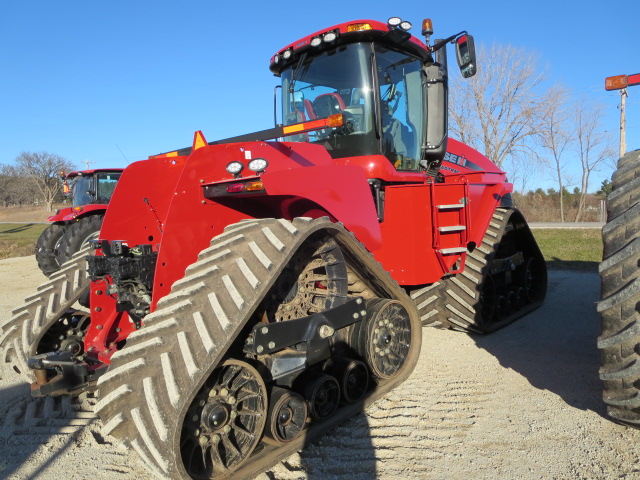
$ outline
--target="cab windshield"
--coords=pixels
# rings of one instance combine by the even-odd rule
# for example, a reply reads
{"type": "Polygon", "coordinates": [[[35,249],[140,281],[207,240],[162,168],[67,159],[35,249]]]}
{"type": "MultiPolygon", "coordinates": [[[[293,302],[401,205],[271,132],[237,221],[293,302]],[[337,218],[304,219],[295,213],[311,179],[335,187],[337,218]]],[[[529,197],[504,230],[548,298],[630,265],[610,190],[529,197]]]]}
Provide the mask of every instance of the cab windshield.
{"type": "Polygon", "coordinates": [[[407,54],[369,43],[354,43],[311,57],[301,57],[301,61],[282,72],[283,102],[283,124],[288,125],[340,113],[344,114],[346,126],[333,128],[287,137],[286,141],[306,141],[324,146],[334,158],[380,154],[385,155],[398,170],[418,170],[425,129],[424,122],[424,94],[420,60],[407,54]]]}
{"type": "Polygon", "coordinates": [[[87,175],[79,175],[74,179],[73,192],[73,198],[72,205],[75,207],[91,204],[108,204],[112,195],[118,180],[121,176],[121,172],[98,172],[98,173],[87,175]]]}
{"type": "Polygon", "coordinates": [[[93,191],[94,189],[94,179],[92,175],[80,175],[75,178],[73,186],[73,199],[72,204],[74,208],[93,203],[94,195],[93,191]]]}

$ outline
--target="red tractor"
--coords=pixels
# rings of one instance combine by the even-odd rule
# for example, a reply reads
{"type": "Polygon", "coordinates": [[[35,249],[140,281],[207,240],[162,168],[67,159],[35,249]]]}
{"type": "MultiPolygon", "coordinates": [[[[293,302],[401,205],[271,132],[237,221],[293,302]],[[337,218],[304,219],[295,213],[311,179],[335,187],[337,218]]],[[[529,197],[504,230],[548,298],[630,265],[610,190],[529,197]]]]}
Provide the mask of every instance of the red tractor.
{"type": "Polygon", "coordinates": [[[476,73],[473,39],[465,31],[430,44],[431,23],[423,22],[424,42],[408,33],[411,24],[392,17],[388,23],[366,20],[349,22],[321,30],[280,49],[271,60],[270,70],[282,80],[282,125],[264,131],[209,143],[197,131],[192,146],[133,163],[123,173],[90,256],[79,254],[1,325],[0,345],[4,360],[31,382],[34,396],[76,394],[97,388],[100,396],[95,408],[104,423],[104,431],[137,452],[148,469],[158,476],[176,478],[247,478],[267,469],[339,422],[356,413],[407,378],[419,358],[423,323],[482,333],[493,331],[540,305],[546,292],[546,267],[523,216],[512,206],[506,175],[480,153],[447,137],[447,64],[444,46],[453,41],[463,77],[476,73]],[[90,310],[74,310],[71,305],[89,289],[90,310]]]}
{"type": "Polygon", "coordinates": [[[61,265],[72,257],[88,240],[96,237],[100,229],[107,206],[123,169],[112,168],[77,171],[62,175],[66,190],[72,195],[72,206],[57,211],[55,215],[48,218],[51,225],[44,230],[36,242],[35,253],[38,266],[45,275],[49,276],[58,271],[61,265]]]}

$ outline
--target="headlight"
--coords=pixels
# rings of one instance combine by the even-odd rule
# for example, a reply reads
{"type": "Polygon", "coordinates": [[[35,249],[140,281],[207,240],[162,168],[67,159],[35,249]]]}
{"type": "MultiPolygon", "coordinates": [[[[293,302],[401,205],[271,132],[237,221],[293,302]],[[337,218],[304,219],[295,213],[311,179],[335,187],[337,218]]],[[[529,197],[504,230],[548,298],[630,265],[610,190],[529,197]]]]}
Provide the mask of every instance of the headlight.
{"type": "Polygon", "coordinates": [[[267,169],[268,164],[267,160],[260,158],[255,158],[248,163],[248,168],[256,173],[260,173],[267,169]]]}
{"type": "Polygon", "coordinates": [[[234,175],[237,175],[241,173],[244,167],[242,163],[238,161],[231,161],[226,167],[226,171],[234,175]]]}

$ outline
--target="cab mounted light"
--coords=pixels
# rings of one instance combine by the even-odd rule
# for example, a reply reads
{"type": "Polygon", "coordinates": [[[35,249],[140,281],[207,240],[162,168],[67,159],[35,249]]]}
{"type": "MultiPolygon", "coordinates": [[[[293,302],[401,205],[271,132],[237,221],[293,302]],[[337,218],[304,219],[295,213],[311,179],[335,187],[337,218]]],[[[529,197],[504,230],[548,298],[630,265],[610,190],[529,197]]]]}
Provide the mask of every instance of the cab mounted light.
{"type": "Polygon", "coordinates": [[[338,35],[334,32],[333,31],[326,33],[323,37],[323,41],[326,43],[330,43],[336,40],[337,36],[338,35]]]}
{"type": "Polygon", "coordinates": [[[318,36],[316,37],[315,37],[310,41],[310,45],[313,47],[319,47],[322,43],[322,39],[318,36]]]}
{"type": "Polygon", "coordinates": [[[372,30],[372,26],[368,23],[356,23],[348,25],[347,30],[349,32],[372,30]]]}
{"type": "Polygon", "coordinates": [[[397,17],[392,17],[388,19],[388,25],[392,27],[396,27],[400,25],[402,22],[401,18],[397,17]]]}
{"type": "Polygon", "coordinates": [[[423,36],[432,35],[433,33],[433,27],[432,20],[428,18],[427,18],[423,20],[422,25],[422,34],[423,36]]]}
{"type": "Polygon", "coordinates": [[[401,44],[407,41],[411,35],[407,32],[412,26],[410,22],[404,21],[398,17],[392,17],[388,19],[388,25],[389,31],[388,38],[393,42],[397,44],[401,44]]]}

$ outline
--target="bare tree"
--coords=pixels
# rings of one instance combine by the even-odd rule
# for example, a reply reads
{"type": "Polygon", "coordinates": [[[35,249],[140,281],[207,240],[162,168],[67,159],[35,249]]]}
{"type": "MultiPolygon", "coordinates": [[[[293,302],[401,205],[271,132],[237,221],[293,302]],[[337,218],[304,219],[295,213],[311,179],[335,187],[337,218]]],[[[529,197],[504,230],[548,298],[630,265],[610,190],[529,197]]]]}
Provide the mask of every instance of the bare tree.
{"type": "Polygon", "coordinates": [[[21,152],[15,160],[19,172],[26,177],[36,187],[40,197],[49,211],[53,211],[53,203],[56,196],[61,190],[62,186],[59,177],[61,171],[68,171],[73,169],[73,164],[66,159],[60,156],[46,152],[21,152]]]}
{"type": "Polygon", "coordinates": [[[36,197],[35,186],[23,176],[21,176],[15,167],[11,165],[0,164],[0,204],[5,207],[14,206],[21,206],[33,202],[36,197]]]}
{"type": "Polygon", "coordinates": [[[536,56],[524,50],[513,47],[494,44],[489,50],[484,47],[479,48],[478,74],[467,80],[461,81],[455,77],[452,81],[450,100],[451,133],[467,144],[482,152],[500,167],[508,158],[535,159],[536,153],[532,146],[532,137],[538,133],[541,115],[540,110],[548,103],[548,94],[539,92],[545,73],[538,68],[536,56]]]}
{"type": "Polygon", "coordinates": [[[575,149],[581,163],[582,172],[579,203],[575,221],[580,221],[585,205],[585,199],[588,192],[590,174],[607,162],[611,161],[617,154],[610,135],[601,130],[601,121],[604,114],[604,106],[588,104],[584,99],[575,104],[575,149]]]}
{"type": "MultiPolygon", "coordinates": [[[[563,160],[563,156],[572,139],[573,132],[571,132],[568,124],[569,118],[569,113],[567,109],[568,99],[568,93],[565,89],[558,87],[554,87],[549,91],[548,96],[549,101],[541,111],[541,121],[537,137],[542,150],[548,154],[543,156],[544,163],[553,169],[558,186],[558,191],[563,192],[565,187],[564,178],[564,173],[565,163],[563,160]]],[[[564,195],[560,193],[559,197],[560,215],[560,221],[565,222],[564,199],[564,195]]]]}

